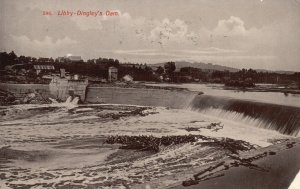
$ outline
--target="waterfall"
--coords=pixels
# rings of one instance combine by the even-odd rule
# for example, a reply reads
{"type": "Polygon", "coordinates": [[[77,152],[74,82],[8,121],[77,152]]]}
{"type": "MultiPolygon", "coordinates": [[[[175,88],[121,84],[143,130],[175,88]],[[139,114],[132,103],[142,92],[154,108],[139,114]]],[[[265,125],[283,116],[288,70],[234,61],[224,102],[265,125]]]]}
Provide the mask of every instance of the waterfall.
{"type": "Polygon", "coordinates": [[[79,101],[79,97],[77,97],[73,98],[74,99],[70,102],[74,105],[77,105],[79,101]]]}
{"type": "Polygon", "coordinates": [[[247,125],[254,126],[262,128],[270,129],[279,131],[281,133],[290,135],[294,136],[298,136],[300,129],[300,107],[295,107],[280,105],[258,102],[252,101],[240,100],[222,97],[218,97],[206,95],[199,95],[194,98],[190,104],[189,109],[203,113],[209,115],[247,124],[247,125]]]}
{"type": "Polygon", "coordinates": [[[79,97],[74,97],[74,98],[71,96],[69,96],[65,102],[61,104],[64,106],[68,108],[68,109],[72,109],[77,107],[78,105],[79,99],[80,101],[79,97]]]}
{"type": "Polygon", "coordinates": [[[66,99],[65,103],[71,103],[72,99],[72,96],[70,96],[66,99]]]}
{"type": "MultiPolygon", "coordinates": [[[[275,130],[281,133],[296,136],[299,134],[300,128],[300,107],[283,105],[261,102],[257,102],[253,100],[242,100],[210,95],[204,95],[198,92],[174,90],[150,89],[106,87],[89,87],[87,93],[86,102],[93,103],[129,104],[133,105],[152,106],[159,106],[168,107],[176,109],[189,109],[219,118],[230,120],[232,120],[238,123],[240,122],[246,125],[275,130]]],[[[224,91],[218,91],[218,93],[222,93],[224,91]]]]}

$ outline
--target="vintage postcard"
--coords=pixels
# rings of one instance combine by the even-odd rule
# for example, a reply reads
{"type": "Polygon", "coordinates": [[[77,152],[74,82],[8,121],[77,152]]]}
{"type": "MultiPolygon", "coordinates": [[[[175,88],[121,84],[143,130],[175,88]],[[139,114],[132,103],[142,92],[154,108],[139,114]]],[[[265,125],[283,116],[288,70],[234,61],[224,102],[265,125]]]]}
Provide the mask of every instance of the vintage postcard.
{"type": "Polygon", "coordinates": [[[86,0],[0,0],[0,189],[201,189],[300,189],[300,0],[86,0]]]}

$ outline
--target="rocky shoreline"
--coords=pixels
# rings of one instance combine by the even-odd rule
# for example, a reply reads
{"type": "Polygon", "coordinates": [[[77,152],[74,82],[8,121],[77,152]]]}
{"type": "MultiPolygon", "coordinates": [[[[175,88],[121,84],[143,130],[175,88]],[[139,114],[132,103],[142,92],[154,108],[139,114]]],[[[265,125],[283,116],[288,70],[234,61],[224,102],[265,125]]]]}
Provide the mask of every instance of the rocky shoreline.
{"type": "Polygon", "coordinates": [[[38,92],[34,91],[34,92],[24,94],[16,96],[15,94],[5,90],[1,90],[0,88],[0,106],[5,106],[23,104],[50,104],[52,101],[48,98],[44,97],[43,95],[38,92]]]}

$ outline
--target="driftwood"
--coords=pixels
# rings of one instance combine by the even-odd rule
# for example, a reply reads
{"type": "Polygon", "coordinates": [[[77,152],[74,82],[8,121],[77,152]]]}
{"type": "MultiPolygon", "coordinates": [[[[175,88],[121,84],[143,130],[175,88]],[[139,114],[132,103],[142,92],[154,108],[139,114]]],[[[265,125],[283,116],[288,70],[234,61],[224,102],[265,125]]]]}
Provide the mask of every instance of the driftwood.
{"type": "Polygon", "coordinates": [[[161,138],[152,136],[140,135],[142,136],[130,136],[124,135],[120,136],[110,136],[106,139],[106,143],[111,144],[118,143],[124,145],[120,148],[125,149],[147,150],[151,151],[158,152],[161,146],[167,146],[179,144],[184,143],[196,142],[200,139],[206,142],[198,142],[197,145],[208,146],[213,146],[220,147],[234,154],[238,154],[239,151],[245,151],[255,149],[255,147],[249,143],[244,141],[225,138],[217,139],[208,137],[201,135],[190,135],[168,136],[162,136],[161,138]]]}
{"type": "Polygon", "coordinates": [[[216,146],[221,147],[225,149],[230,151],[230,152],[234,154],[238,154],[239,151],[247,151],[253,149],[255,149],[255,146],[250,144],[250,143],[240,140],[236,140],[228,138],[224,138],[220,139],[212,139],[213,141],[206,142],[202,142],[201,145],[212,146],[216,146]]]}
{"type": "Polygon", "coordinates": [[[194,135],[176,136],[164,136],[160,138],[152,136],[143,136],[145,135],[139,136],[129,136],[123,135],[125,136],[111,136],[107,138],[106,143],[111,144],[112,144],[116,143],[124,145],[120,148],[125,149],[129,149],[146,150],[158,152],[160,148],[160,146],[167,146],[174,145],[182,143],[196,142],[198,138],[194,135]]]}
{"type": "Polygon", "coordinates": [[[199,175],[200,176],[208,172],[210,172],[215,169],[219,167],[224,165],[225,162],[223,161],[219,163],[218,164],[211,166],[196,174],[194,176],[195,179],[199,180],[200,179],[199,175]]]}
{"type": "Polygon", "coordinates": [[[218,168],[222,166],[224,166],[224,170],[226,169],[224,164],[226,163],[223,161],[219,163],[215,165],[209,167],[198,173],[194,175],[194,179],[186,180],[188,181],[183,181],[182,184],[184,186],[189,186],[198,184],[201,180],[202,181],[210,179],[219,177],[224,176],[224,173],[215,174],[218,172],[211,172],[218,168]]]}
{"type": "Polygon", "coordinates": [[[115,113],[98,114],[99,117],[104,118],[111,118],[117,120],[123,117],[136,116],[136,115],[141,116],[146,116],[150,114],[154,114],[157,112],[143,112],[148,109],[150,108],[147,107],[137,107],[139,108],[131,109],[130,109],[127,111],[115,113]]]}

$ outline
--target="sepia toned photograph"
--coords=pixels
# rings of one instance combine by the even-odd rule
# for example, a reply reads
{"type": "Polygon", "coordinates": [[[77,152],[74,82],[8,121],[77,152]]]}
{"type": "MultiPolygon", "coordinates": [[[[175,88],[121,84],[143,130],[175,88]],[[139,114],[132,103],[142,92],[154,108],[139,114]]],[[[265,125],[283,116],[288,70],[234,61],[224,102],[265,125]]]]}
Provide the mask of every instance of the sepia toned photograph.
{"type": "Polygon", "coordinates": [[[300,189],[300,0],[81,0],[0,0],[0,189],[300,189]]]}

